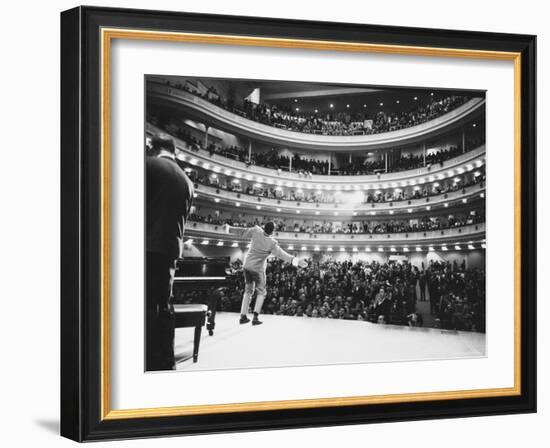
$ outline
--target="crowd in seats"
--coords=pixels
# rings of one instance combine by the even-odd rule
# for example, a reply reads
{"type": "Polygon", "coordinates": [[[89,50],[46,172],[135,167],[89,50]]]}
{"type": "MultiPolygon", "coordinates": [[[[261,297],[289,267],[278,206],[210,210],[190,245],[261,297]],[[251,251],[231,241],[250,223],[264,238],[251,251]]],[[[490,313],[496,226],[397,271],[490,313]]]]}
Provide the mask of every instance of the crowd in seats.
{"type": "Polygon", "coordinates": [[[398,233],[408,233],[450,229],[485,222],[485,214],[479,210],[473,210],[468,213],[454,213],[446,216],[424,217],[412,219],[372,220],[366,221],[358,219],[350,222],[328,221],[318,222],[290,219],[274,219],[270,217],[240,215],[226,216],[218,212],[205,214],[194,211],[189,217],[189,221],[218,225],[229,224],[236,227],[249,227],[255,225],[262,225],[269,220],[274,222],[276,232],[284,232],[314,234],[375,234],[398,233]]]}
{"type": "Polygon", "coordinates": [[[165,81],[169,85],[200,97],[224,109],[243,117],[263,124],[297,132],[339,136],[348,135],[359,135],[374,134],[393,131],[418,125],[434,119],[447,113],[467,102],[470,98],[466,96],[453,95],[436,99],[432,98],[428,104],[420,104],[416,107],[406,111],[388,113],[381,111],[371,113],[362,111],[354,113],[348,112],[335,112],[319,114],[301,114],[287,107],[262,103],[257,104],[245,99],[238,105],[231,99],[224,99],[214,87],[210,87],[204,92],[193,89],[187,84],[176,83],[165,81]]]}
{"type": "MultiPolygon", "coordinates": [[[[262,313],[291,316],[299,318],[321,318],[355,320],[402,325],[422,326],[426,317],[417,311],[417,300],[430,300],[430,312],[435,318],[435,326],[445,329],[485,332],[485,274],[483,269],[466,269],[465,264],[431,261],[427,267],[418,268],[408,263],[392,263],[336,261],[328,256],[318,261],[310,261],[307,268],[297,269],[276,259],[269,259],[267,269],[267,294],[262,313]]],[[[239,312],[244,286],[239,262],[235,262],[234,285],[226,293],[219,306],[222,311],[239,312]]],[[[184,300],[193,301],[192,294],[184,300]]]]}
{"type": "MultiPolygon", "coordinates": [[[[255,197],[296,202],[319,203],[330,203],[339,204],[348,201],[345,194],[350,192],[338,192],[323,190],[292,189],[242,181],[237,179],[232,180],[225,176],[210,173],[203,170],[199,172],[195,169],[188,165],[182,164],[182,168],[187,168],[191,179],[198,184],[217,188],[221,190],[250,195],[255,197]]],[[[395,202],[409,200],[419,199],[462,190],[476,184],[484,187],[485,177],[484,171],[480,170],[477,176],[458,177],[456,181],[452,179],[408,188],[396,188],[389,190],[363,191],[361,203],[366,204],[395,202]]]]}
{"type": "MultiPolygon", "coordinates": [[[[253,165],[283,171],[291,171],[297,173],[300,177],[309,178],[313,175],[328,175],[330,169],[330,175],[371,175],[386,172],[386,165],[383,159],[371,160],[366,156],[354,158],[350,161],[342,163],[338,166],[330,165],[328,161],[296,154],[290,157],[275,149],[262,152],[249,151],[249,149],[235,145],[221,145],[210,142],[206,149],[203,144],[186,129],[169,120],[166,122],[151,114],[146,119],[152,124],[182,141],[193,151],[205,149],[212,155],[217,155],[243,163],[249,166],[253,165]]],[[[443,167],[444,162],[460,155],[463,151],[455,146],[451,146],[427,153],[425,161],[423,155],[404,153],[398,158],[392,158],[387,168],[387,172],[396,172],[429,166],[438,164],[443,167]]],[[[465,151],[469,151],[480,146],[484,139],[480,136],[469,136],[465,143],[465,151]]]]}

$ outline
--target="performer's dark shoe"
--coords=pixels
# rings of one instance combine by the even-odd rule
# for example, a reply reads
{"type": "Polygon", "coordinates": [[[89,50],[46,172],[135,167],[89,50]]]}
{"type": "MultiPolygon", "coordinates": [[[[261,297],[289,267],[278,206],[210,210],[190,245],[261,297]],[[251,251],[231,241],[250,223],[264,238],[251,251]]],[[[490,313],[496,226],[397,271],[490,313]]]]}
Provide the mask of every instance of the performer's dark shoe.
{"type": "Polygon", "coordinates": [[[252,324],[253,326],[257,325],[261,325],[263,322],[256,318],[252,320],[252,324]]]}
{"type": "Polygon", "coordinates": [[[250,322],[250,320],[247,316],[243,315],[241,315],[240,320],[240,324],[245,324],[249,322],[250,322]]]}

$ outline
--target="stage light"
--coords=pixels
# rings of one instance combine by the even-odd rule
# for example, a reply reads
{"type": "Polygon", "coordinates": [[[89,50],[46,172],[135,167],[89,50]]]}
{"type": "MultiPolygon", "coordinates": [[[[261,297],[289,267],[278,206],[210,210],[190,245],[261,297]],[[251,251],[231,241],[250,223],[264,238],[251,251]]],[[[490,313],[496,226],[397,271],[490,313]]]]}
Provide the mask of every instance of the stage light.
{"type": "Polygon", "coordinates": [[[201,244],[204,245],[208,245],[209,244],[209,240],[203,240],[201,244]]]}
{"type": "Polygon", "coordinates": [[[363,104],[363,107],[366,108],[367,106],[367,104],[363,104]]]}
{"type": "Polygon", "coordinates": [[[432,92],[431,91],[430,96],[434,96],[434,93],[432,92]]]}
{"type": "Polygon", "coordinates": [[[476,248],[471,244],[469,244],[468,247],[469,250],[473,250],[476,248]]]}
{"type": "Polygon", "coordinates": [[[225,244],[221,241],[220,240],[217,244],[217,246],[222,246],[225,244]]]}
{"type": "Polygon", "coordinates": [[[231,246],[232,247],[238,247],[238,243],[237,242],[233,242],[231,246]]]}

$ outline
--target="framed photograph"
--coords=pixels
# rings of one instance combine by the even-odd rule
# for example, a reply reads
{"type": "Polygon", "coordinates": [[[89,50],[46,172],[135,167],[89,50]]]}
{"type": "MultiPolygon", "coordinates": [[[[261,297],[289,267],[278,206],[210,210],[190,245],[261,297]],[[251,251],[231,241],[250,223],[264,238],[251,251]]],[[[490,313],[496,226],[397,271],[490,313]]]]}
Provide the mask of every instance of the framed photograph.
{"type": "Polygon", "coordinates": [[[87,7],[80,7],[61,13],[62,324],[61,434],[77,441],[288,428],[532,412],[536,412],[536,269],[535,36],[87,7]]]}

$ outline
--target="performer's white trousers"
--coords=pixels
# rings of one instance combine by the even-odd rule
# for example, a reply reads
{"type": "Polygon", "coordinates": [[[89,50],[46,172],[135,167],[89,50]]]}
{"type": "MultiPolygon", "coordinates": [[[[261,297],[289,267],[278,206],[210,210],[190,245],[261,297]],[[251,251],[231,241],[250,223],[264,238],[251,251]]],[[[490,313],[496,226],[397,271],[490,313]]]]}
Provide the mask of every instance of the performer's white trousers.
{"type": "MultiPolygon", "coordinates": [[[[243,295],[241,310],[241,314],[245,316],[248,312],[248,310],[252,296],[253,295],[246,292],[243,295]]],[[[256,297],[255,307],[254,308],[254,312],[260,314],[265,298],[265,294],[260,294],[258,293],[256,297]]]]}

